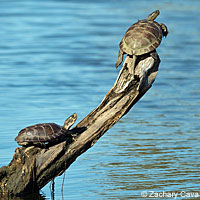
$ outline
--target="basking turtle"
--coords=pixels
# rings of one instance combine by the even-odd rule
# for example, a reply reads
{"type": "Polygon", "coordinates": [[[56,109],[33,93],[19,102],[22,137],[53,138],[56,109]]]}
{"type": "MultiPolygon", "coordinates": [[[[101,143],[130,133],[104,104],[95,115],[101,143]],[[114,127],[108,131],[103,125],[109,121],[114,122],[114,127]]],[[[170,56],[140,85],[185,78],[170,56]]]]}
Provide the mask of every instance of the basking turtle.
{"type": "Polygon", "coordinates": [[[167,27],[163,24],[160,24],[153,20],[160,14],[160,10],[156,10],[148,16],[148,18],[143,20],[139,20],[138,22],[134,24],[128,29],[120,43],[120,48],[116,64],[116,68],[120,65],[123,60],[123,56],[124,54],[128,54],[133,56],[133,66],[135,65],[136,57],[136,56],[148,53],[153,51],[158,47],[161,42],[163,36],[167,37],[168,33],[167,27]]]}
{"type": "Polygon", "coordinates": [[[65,126],[61,126],[54,123],[43,123],[30,126],[25,128],[20,131],[18,135],[15,139],[19,145],[23,146],[32,145],[44,145],[44,147],[47,143],[50,144],[54,144],[62,139],[66,138],[70,140],[72,139],[72,137],[68,130],[75,122],[77,118],[77,114],[75,113],[65,120],[64,125],[65,126]]]}

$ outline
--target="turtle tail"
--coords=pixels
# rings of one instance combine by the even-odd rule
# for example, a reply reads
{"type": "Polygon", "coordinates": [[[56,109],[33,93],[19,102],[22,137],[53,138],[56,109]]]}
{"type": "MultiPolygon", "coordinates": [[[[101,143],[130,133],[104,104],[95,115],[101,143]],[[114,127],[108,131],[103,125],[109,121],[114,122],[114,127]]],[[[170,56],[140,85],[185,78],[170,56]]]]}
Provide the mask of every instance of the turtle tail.
{"type": "Polygon", "coordinates": [[[116,68],[118,68],[118,66],[122,63],[123,59],[123,53],[120,48],[118,55],[117,61],[116,64],[116,68]]]}

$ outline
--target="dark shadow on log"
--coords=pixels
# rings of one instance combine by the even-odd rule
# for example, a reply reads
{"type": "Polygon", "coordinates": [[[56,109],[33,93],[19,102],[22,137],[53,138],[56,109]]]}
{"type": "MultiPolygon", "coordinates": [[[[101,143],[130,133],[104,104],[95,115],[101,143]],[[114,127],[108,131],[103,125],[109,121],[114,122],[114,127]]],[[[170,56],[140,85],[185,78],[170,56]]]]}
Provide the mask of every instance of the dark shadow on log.
{"type": "Polygon", "coordinates": [[[9,165],[0,168],[0,192],[5,195],[9,194],[17,196],[32,192],[37,192],[57,176],[61,175],[76,159],[79,156],[95,144],[98,139],[122,117],[130,110],[133,106],[146,92],[152,85],[156,77],[160,60],[158,56],[156,58],[151,56],[151,53],[138,57],[136,66],[133,67],[132,58],[128,56],[126,58],[123,66],[119,73],[116,81],[113,86],[108,92],[102,101],[101,104],[90,113],[81,121],[77,125],[71,132],[75,133],[72,144],[69,144],[64,141],[48,148],[42,148],[33,146],[16,148],[13,158],[9,165]],[[134,74],[130,73],[134,67],[134,74]]]}

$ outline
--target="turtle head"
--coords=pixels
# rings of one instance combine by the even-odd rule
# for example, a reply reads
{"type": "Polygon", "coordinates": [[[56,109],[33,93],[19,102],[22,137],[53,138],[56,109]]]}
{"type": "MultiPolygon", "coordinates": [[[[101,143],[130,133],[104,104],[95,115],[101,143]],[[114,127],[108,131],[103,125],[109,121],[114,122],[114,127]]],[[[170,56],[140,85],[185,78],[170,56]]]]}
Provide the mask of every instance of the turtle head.
{"type": "Polygon", "coordinates": [[[166,37],[168,34],[169,33],[166,25],[161,23],[160,25],[161,27],[163,36],[166,37]]]}
{"type": "Polygon", "coordinates": [[[67,130],[74,124],[77,118],[77,114],[75,112],[74,114],[70,116],[70,117],[65,120],[64,124],[64,128],[67,130]]]}
{"type": "Polygon", "coordinates": [[[161,13],[159,12],[161,11],[157,10],[153,12],[148,16],[147,20],[148,18],[148,20],[152,20],[156,19],[156,17],[161,13]]]}

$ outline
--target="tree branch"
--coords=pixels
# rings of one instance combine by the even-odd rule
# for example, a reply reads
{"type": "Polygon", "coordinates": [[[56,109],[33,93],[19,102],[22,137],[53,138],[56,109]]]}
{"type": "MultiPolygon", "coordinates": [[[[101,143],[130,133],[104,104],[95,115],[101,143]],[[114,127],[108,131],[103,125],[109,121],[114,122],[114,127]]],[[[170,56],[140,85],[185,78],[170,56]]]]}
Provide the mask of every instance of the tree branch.
{"type": "Polygon", "coordinates": [[[136,102],[141,98],[152,85],[156,77],[160,60],[157,54],[157,59],[150,54],[146,54],[137,58],[136,66],[133,65],[131,56],[127,56],[121,70],[120,71],[116,81],[113,86],[108,92],[102,101],[101,104],[85,117],[82,121],[78,123],[76,127],[71,130],[71,133],[76,133],[73,141],[70,145],[66,141],[47,148],[41,148],[33,146],[16,148],[15,153],[12,160],[8,166],[4,166],[0,168],[0,192],[4,194],[16,195],[23,195],[24,193],[37,192],[49,182],[57,176],[62,174],[76,159],[79,156],[93,146],[100,137],[131,109],[136,102]],[[134,74],[130,74],[131,70],[135,66],[134,74]]]}

